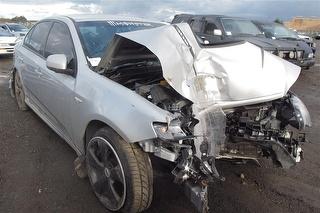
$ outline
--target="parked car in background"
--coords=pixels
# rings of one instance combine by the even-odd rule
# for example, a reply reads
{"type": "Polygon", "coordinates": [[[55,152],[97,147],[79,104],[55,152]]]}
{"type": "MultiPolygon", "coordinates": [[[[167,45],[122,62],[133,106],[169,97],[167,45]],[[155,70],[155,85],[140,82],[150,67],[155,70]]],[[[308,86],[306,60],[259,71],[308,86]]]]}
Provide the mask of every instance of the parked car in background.
{"type": "Polygon", "coordinates": [[[320,39],[320,33],[318,33],[313,37],[318,40],[320,39]]]}
{"type": "Polygon", "coordinates": [[[5,30],[0,28],[0,55],[8,54],[12,54],[14,53],[14,49],[15,45],[19,39],[13,34],[5,30]]]}
{"type": "Polygon", "coordinates": [[[197,36],[202,42],[207,43],[217,42],[217,40],[231,40],[229,39],[243,40],[247,41],[260,47],[267,51],[272,53],[282,58],[302,67],[308,67],[312,65],[312,64],[308,62],[314,58],[309,59],[308,56],[312,56],[307,54],[307,63],[304,59],[304,48],[298,46],[290,42],[282,40],[274,40],[266,37],[262,31],[250,20],[242,18],[224,16],[220,15],[199,15],[182,14],[174,16],[172,23],[178,23],[185,22],[189,24],[197,36]]]}
{"type": "Polygon", "coordinates": [[[3,24],[0,24],[0,28],[1,28],[13,34],[17,37],[24,37],[28,31],[29,29],[23,25],[22,24],[12,23],[7,23],[3,24]]]}
{"type": "Polygon", "coordinates": [[[313,39],[309,36],[304,34],[298,33],[297,34],[299,38],[312,41],[313,39]]]}
{"type": "Polygon", "coordinates": [[[299,37],[297,33],[285,27],[284,25],[272,22],[253,21],[258,26],[261,31],[263,31],[267,38],[278,40],[285,41],[292,44],[297,50],[302,50],[303,52],[303,56],[300,61],[299,64],[301,67],[308,68],[314,65],[315,64],[315,60],[316,44],[312,39],[304,39],[299,37]]]}
{"type": "MultiPolygon", "coordinates": [[[[299,76],[301,68],[261,49],[255,45],[244,41],[225,44],[206,43],[197,41],[189,25],[185,23],[170,25],[141,19],[100,16],[62,16],[45,19],[37,23],[16,47],[14,61],[14,68],[11,74],[10,83],[12,95],[16,97],[19,109],[26,110],[30,107],[58,134],[78,153],[76,168],[87,168],[87,173],[95,195],[108,210],[126,212],[139,212],[149,208],[153,194],[153,173],[149,154],[171,162],[172,174],[175,181],[186,187],[186,193],[200,212],[208,212],[207,188],[209,182],[216,180],[224,180],[214,165],[217,160],[230,160],[234,162],[258,161],[261,157],[269,157],[275,164],[287,169],[300,162],[302,155],[301,143],[305,140],[304,135],[294,136],[291,128],[296,128],[298,132],[311,125],[310,115],[302,101],[289,90],[299,76]]],[[[259,32],[252,24],[254,33],[259,32]]]]}

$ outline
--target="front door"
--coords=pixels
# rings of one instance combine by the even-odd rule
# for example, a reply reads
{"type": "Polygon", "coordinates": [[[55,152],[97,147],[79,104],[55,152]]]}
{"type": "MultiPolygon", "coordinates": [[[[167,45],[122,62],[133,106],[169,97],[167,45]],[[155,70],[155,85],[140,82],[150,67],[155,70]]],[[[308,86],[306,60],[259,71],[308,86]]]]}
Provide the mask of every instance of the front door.
{"type": "MultiPolygon", "coordinates": [[[[65,74],[57,73],[47,68],[46,64],[42,64],[40,68],[42,85],[40,98],[42,103],[50,114],[51,120],[58,129],[59,133],[70,143],[73,137],[72,133],[71,120],[70,116],[74,101],[73,102],[75,83],[76,81],[75,76],[65,74]]],[[[62,54],[66,55],[68,62],[67,69],[72,69],[76,75],[76,60],[74,47],[69,29],[66,24],[59,22],[55,22],[50,30],[44,51],[44,56],[46,59],[49,55],[58,54],[62,54]]]]}

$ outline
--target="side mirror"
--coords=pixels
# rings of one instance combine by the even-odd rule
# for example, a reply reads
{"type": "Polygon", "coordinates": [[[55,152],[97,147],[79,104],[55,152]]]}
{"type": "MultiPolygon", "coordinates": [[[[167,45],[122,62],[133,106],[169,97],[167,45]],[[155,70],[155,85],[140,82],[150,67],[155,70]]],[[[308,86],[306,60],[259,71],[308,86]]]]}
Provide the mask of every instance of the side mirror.
{"type": "Polygon", "coordinates": [[[54,54],[47,57],[46,64],[47,68],[55,72],[69,75],[73,75],[73,71],[71,69],[67,69],[67,59],[66,55],[62,54],[54,54]]]}
{"type": "Polygon", "coordinates": [[[219,29],[214,29],[213,34],[216,36],[222,36],[222,31],[219,29]]]}

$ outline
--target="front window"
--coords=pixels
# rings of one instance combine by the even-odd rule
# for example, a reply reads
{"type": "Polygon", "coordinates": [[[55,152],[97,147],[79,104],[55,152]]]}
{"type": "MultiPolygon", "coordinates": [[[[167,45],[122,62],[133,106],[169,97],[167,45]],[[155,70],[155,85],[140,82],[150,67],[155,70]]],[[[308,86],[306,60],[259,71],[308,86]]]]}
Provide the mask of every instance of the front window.
{"type": "Polygon", "coordinates": [[[80,37],[84,51],[88,59],[92,66],[97,66],[101,58],[104,54],[109,43],[112,39],[116,33],[120,33],[139,30],[151,28],[160,26],[163,24],[146,22],[126,21],[86,21],[84,22],[80,22],[76,23],[80,36],[80,37]]]}
{"type": "Polygon", "coordinates": [[[223,18],[221,21],[226,33],[226,35],[233,36],[231,35],[240,36],[251,35],[255,36],[260,35],[263,33],[249,20],[244,19],[223,18]]]}
{"type": "Polygon", "coordinates": [[[265,24],[261,26],[266,35],[271,35],[267,37],[281,38],[291,38],[298,39],[298,37],[296,33],[288,29],[282,25],[278,24],[265,24]]]}
{"type": "Polygon", "coordinates": [[[60,23],[55,23],[52,27],[48,36],[44,53],[44,57],[46,58],[51,55],[56,54],[62,54],[66,55],[67,59],[67,68],[73,70],[75,69],[75,56],[73,42],[68,28],[66,24],[60,23]]]}
{"type": "Polygon", "coordinates": [[[9,29],[13,32],[27,32],[28,30],[29,29],[25,27],[25,26],[17,24],[8,24],[9,29]]]}

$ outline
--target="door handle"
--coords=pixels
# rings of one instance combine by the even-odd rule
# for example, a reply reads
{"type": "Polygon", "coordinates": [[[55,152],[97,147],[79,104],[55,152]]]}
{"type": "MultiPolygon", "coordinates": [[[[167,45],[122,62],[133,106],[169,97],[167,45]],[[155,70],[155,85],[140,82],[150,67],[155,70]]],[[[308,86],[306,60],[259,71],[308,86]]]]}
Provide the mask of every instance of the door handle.
{"type": "Polygon", "coordinates": [[[76,103],[82,103],[83,102],[82,99],[78,98],[80,97],[75,96],[74,99],[76,103]]]}
{"type": "Polygon", "coordinates": [[[43,76],[42,75],[42,73],[39,67],[37,67],[36,69],[35,67],[35,72],[38,76],[39,77],[43,76]]]}

